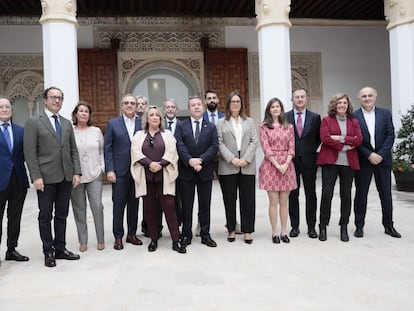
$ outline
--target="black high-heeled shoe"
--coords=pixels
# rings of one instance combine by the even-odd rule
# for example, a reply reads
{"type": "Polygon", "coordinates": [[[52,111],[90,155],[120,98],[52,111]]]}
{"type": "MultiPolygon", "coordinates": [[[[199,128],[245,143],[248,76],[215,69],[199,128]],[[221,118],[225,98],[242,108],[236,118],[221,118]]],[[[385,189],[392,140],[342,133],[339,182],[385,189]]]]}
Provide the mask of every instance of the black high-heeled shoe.
{"type": "Polygon", "coordinates": [[[148,246],[148,250],[149,252],[153,252],[156,251],[158,245],[157,240],[151,240],[150,244],[148,246]]]}
{"type": "Polygon", "coordinates": [[[227,238],[228,242],[234,242],[235,241],[235,237],[229,237],[227,238]]]}
{"type": "Polygon", "coordinates": [[[280,238],[282,242],[286,243],[290,243],[290,241],[287,235],[281,235],[280,238]]]}
{"type": "Polygon", "coordinates": [[[276,235],[272,237],[272,242],[275,244],[280,244],[280,239],[278,235],[276,235]]]}

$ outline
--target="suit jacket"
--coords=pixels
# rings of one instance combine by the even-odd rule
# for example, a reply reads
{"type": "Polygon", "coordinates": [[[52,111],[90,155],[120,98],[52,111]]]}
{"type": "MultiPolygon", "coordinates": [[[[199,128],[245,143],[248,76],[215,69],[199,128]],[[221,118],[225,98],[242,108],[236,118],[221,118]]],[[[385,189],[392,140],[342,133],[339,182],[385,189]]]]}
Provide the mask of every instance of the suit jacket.
{"type": "MultiPolygon", "coordinates": [[[[168,121],[170,121],[166,118],[164,118],[165,125],[165,129],[168,130],[168,121]]],[[[177,117],[176,120],[176,128],[178,124],[181,123],[181,119],[180,121],[177,117]]],[[[172,132],[173,136],[175,132],[175,128],[172,132]]]]}
{"type": "Polygon", "coordinates": [[[321,120],[320,115],[313,112],[307,109],[306,110],[305,124],[304,124],[301,137],[297,134],[297,130],[295,122],[294,113],[293,109],[286,113],[286,120],[294,126],[295,140],[295,159],[301,158],[302,161],[306,167],[311,168],[316,167],[317,154],[317,150],[320,144],[320,128],[321,120]]]}
{"type": "Polygon", "coordinates": [[[192,180],[198,173],[202,180],[208,180],[213,178],[214,164],[214,158],[216,157],[218,150],[218,140],[216,126],[213,124],[203,119],[201,126],[201,130],[198,144],[195,143],[194,135],[192,129],[191,118],[182,121],[176,128],[175,135],[177,142],[177,149],[179,156],[179,177],[185,180],[192,180]],[[203,160],[202,167],[203,167],[201,171],[197,173],[187,162],[192,158],[200,158],[203,160]]]}
{"type": "MultiPolygon", "coordinates": [[[[321,124],[320,133],[322,144],[318,157],[317,162],[318,165],[333,164],[337,161],[339,152],[343,147],[344,145],[348,145],[356,147],[362,143],[362,136],[358,119],[346,117],[346,123],[347,133],[343,143],[333,139],[329,136],[334,135],[341,135],[339,124],[335,116],[331,117],[328,116],[323,119],[321,124]]],[[[347,156],[350,167],[355,170],[360,170],[360,165],[359,165],[357,148],[355,148],[350,150],[346,151],[347,156]]]]}
{"type": "Polygon", "coordinates": [[[1,165],[0,182],[0,192],[5,191],[9,184],[13,169],[14,167],[20,186],[28,189],[29,184],[24,163],[23,142],[24,131],[23,127],[16,125],[12,123],[13,141],[13,150],[10,152],[6,141],[0,129],[0,161],[1,165]]]}
{"type": "Polygon", "coordinates": [[[375,107],[375,149],[372,148],[369,131],[361,108],[355,111],[354,116],[359,121],[363,138],[362,144],[358,148],[358,154],[361,165],[369,163],[368,158],[372,152],[375,152],[381,156],[382,156],[383,160],[379,165],[392,166],[392,150],[395,138],[394,128],[390,111],[384,108],[379,107],[375,107]]]}
{"type": "Polygon", "coordinates": [[[62,140],[60,141],[55,130],[52,125],[47,115],[43,111],[39,115],[28,119],[25,125],[24,136],[24,154],[30,175],[32,181],[42,177],[45,184],[50,184],[62,182],[64,180],[71,182],[74,174],[81,175],[81,170],[78,152],[74,135],[72,124],[69,120],[59,115],[59,119],[62,129],[62,140]]]}
{"type": "MultiPolygon", "coordinates": [[[[208,122],[210,121],[209,114],[210,116],[210,112],[207,109],[203,114],[203,119],[207,121],[208,122]]],[[[225,115],[221,112],[218,111],[217,114],[217,122],[220,119],[225,117],[225,115]]]]}
{"type": "MultiPolygon", "coordinates": [[[[105,169],[106,173],[113,171],[118,176],[124,176],[130,173],[131,157],[130,148],[131,150],[131,141],[124,121],[124,117],[122,115],[108,121],[104,138],[104,147],[105,169]]],[[[141,118],[137,117],[135,119],[135,128],[134,133],[141,129],[141,118]]]]}
{"type": "MultiPolygon", "coordinates": [[[[240,168],[231,164],[231,160],[236,157],[239,158],[235,133],[231,120],[227,120],[223,118],[217,122],[217,129],[219,145],[219,155],[220,153],[218,172],[219,175],[239,174],[240,168]]],[[[251,118],[244,119],[240,118],[242,129],[242,137],[240,153],[240,159],[245,159],[249,164],[241,168],[242,174],[249,175],[256,175],[256,159],[255,161],[256,150],[258,143],[258,138],[255,124],[251,118]]]]}

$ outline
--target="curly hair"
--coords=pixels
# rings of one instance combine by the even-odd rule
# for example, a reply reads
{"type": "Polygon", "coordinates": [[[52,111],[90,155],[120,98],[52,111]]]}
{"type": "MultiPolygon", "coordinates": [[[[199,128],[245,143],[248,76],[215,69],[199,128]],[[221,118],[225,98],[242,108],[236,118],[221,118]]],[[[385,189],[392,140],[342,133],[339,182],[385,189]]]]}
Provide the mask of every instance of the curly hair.
{"type": "Polygon", "coordinates": [[[346,98],[346,99],[348,103],[348,107],[346,112],[346,116],[349,117],[353,117],[353,106],[350,100],[348,95],[344,93],[339,93],[332,96],[328,106],[328,116],[332,117],[336,115],[337,113],[337,109],[338,101],[344,98],[346,98]]]}

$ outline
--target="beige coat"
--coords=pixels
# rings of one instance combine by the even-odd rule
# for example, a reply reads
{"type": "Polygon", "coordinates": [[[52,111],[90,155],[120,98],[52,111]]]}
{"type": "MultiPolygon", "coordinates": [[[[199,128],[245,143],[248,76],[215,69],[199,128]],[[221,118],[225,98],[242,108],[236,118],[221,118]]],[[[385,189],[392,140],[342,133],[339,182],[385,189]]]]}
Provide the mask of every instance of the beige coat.
{"type": "MultiPolygon", "coordinates": [[[[240,170],[240,168],[235,166],[231,162],[232,159],[238,156],[237,144],[234,130],[231,121],[224,118],[217,121],[217,128],[219,144],[219,153],[220,155],[219,160],[218,175],[224,175],[237,174],[240,170]]],[[[240,118],[242,126],[242,137],[240,153],[240,158],[246,160],[249,164],[241,168],[241,173],[247,175],[256,175],[256,159],[255,161],[256,150],[258,143],[257,131],[253,119],[247,118],[244,120],[240,118]]]]}
{"type": "MultiPolygon", "coordinates": [[[[163,157],[161,158],[171,163],[163,168],[163,195],[175,195],[175,182],[178,176],[178,168],[177,164],[178,160],[178,154],[176,148],[176,142],[174,137],[170,131],[165,131],[160,133],[165,145],[165,151],[163,157]]],[[[136,132],[132,140],[131,147],[131,173],[135,183],[136,198],[147,195],[147,187],[146,182],[145,169],[138,161],[146,157],[142,152],[142,146],[147,134],[144,130],[136,132]]]]}

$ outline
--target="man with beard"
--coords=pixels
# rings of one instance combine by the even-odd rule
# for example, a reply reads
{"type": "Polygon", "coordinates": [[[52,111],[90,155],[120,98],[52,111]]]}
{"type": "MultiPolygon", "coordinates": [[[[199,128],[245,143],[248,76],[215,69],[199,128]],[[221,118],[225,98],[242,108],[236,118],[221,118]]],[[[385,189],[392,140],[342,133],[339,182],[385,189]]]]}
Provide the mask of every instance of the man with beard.
{"type": "Polygon", "coordinates": [[[217,124],[217,120],[224,117],[223,113],[218,111],[217,109],[218,103],[219,105],[219,100],[217,91],[213,90],[207,90],[205,94],[206,108],[202,118],[212,123],[217,124]]]}

